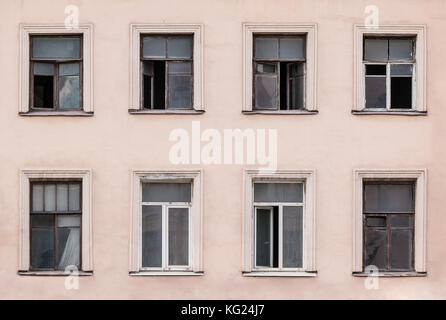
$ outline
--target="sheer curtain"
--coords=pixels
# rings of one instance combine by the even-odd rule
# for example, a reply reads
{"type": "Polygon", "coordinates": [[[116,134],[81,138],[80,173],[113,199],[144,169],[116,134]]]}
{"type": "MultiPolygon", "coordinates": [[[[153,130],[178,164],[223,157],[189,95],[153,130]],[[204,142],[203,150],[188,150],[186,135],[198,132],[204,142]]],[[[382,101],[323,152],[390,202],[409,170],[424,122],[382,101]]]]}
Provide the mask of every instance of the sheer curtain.
{"type": "Polygon", "coordinates": [[[79,265],[80,247],[80,228],[70,228],[70,232],[62,255],[60,259],[59,268],[64,268],[70,265],[79,265]]]}

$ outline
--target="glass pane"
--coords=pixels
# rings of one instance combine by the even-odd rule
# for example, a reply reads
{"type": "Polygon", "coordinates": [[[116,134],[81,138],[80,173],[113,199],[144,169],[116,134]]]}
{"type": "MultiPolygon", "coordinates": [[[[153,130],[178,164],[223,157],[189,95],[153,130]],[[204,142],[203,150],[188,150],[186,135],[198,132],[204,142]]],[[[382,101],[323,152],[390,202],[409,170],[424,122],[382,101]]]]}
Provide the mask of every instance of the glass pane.
{"type": "Polygon", "coordinates": [[[390,69],[391,67],[391,74],[392,76],[399,75],[407,75],[411,76],[412,74],[412,65],[410,64],[391,64],[390,69]]]}
{"type": "Polygon", "coordinates": [[[395,229],[391,229],[390,252],[390,265],[391,269],[395,270],[412,270],[413,268],[412,264],[413,240],[413,230],[395,229]]]}
{"type": "Polygon", "coordinates": [[[367,39],[366,37],[364,44],[364,60],[371,61],[384,61],[388,60],[388,40],[378,39],[367,39]]]}
{"type": "Polygon", "coordinates": [[[303,183],[254,183],[254,201],[257,202],[303,202],[303,183]]]}
{"type": "Polygon", "coordinates": [[[168,235],[169,265],[180,265],[184,266],[189,264],[189,249],[189,225],[188,208],[169,208],[168,227],[168,235]]]}
{"type": "Polygon", "coordinates": [[[62,109],[76,109],[80,107],[80,101],[79,80],[79,76],[64,76],[59,78],[59,107],[62,109]]]}
{"type": "Polygon", "coordinates": [[[33,184],[32,187],[32,209],[33,211],[42,212],[43,210],[43,194],[44,186],[40,184],[33,184]]]}
{"type": "Polygon", "coordinates": [[[142,187],[142,202],[189,202],[191,201],[191,183],[144,183],[142,187]]]}
{"type": "Polygon", "coordinates": [[[191,96],[192,92],[191,87],[192,82],[191,80],[191,76],[187,75],[181,76],[176,75],[174,76],[170,75],[168,78],[168,107],[176,109],[187,109],[191,108],[191,96]]]}
{"type": "Polygon", "coordinates": [[[60,228],[57,230],[58,242],[58,261],[59,259],[58,269],[64,270],[68,266],[75,266],[79,267],[80,261],[80,228],[60,228]]]}
{"type": "Polygon", "coordinates": [[[68,37],[33,37],[33,57],[38,58],[80,58],[80,38],[68,37]]]}
{"type": "Polygon", "coordinates": [[[57,226],[60,227],[80,227],[81,222],[81,218],[79,215],[73,216],[74,215],[67,216],[63,216],[59,215],[57,218],[57,226]]]}
{"type": "Polygon", "coordinates": [[[67,211],[68,209],[68,185],[66,184],[58,184],[57,187],[57,211],[67,211]]]}
{"type": "Polygon", "coordinates": [[[385,227],[387,226],[386,221],[386,217],[367,217],[367,226],[370,227],[385,227]]]}
{"type": "Polygon", "coordinates": [[[192,39],[190,38],[169,38],[168,41],[168,57],[171,58],[191,58],[192,56],[192,39]]]}
{"type": "Polygon", "coordinates": [[[256,266],[272,267],[271,254],[272,256],[271,247],[272,242],[271,235],[271,211],[268,209],[256,209],[256,214],[256,266]]]}
{"type": "Polygon", "coordinates": [[[54,227],[54,215],[50,215],[46,214],[43,215],[39,214],[33,214],[30,216],[31,222],[31,227],[54,227]]]}
{"type": "Polygon", "coordinates": [[[55,204],[56,196],[56,186],[53,184],[49,184],[45,185],[45,211],[55,211],[56,207],[56,202],[55,204]]]}
{"type": "Polygon", "coordinates": [[[289,109],[302,109],[304,106],[304,87],[305,83],[304,70],[304,63],[298,63],[294,64],[290,64],[289,67],[289,72],[288,70],[290,76],[289,81],[289,109]]]}
{"type": "Polygon", "coordinates": [[[70,63],[68,64],[60,64],[59,67],[59,74],[60,76],[67,75],[79,75],[79,64],[77,63],[70,63]]]}
{"type": "Polygon", "coordinates": [[[260,59],[266,58],[267,59],[277,59],[278,57],[278,39],[272,39],[256,38],[255,41],[255,58],[260,59]]]}
{"type": "Polygon", "coordinates": [[[142,267],[162,267],[162,206],[142,206],[142,267]]]}
{"type": "Polygon", "coordinates": [[[69,187],[69,210],[72,211],[77,211],[81,210],[80,201],[80,184],[70,184],[69,187]]]}
{"type": "Polygon", "coordinates": [[[165,38],[155,37],[144,37],[143,40],[143,57],[158,57],[165,58],[166,56],[166,40],[165,38]]]}
{"type": "Polygon", "coordinates": [[[54,64],[44,63],[34,63],[34,74],[45,75],[54,75],[54,64]]]}
{"type": "Polygon", "coordinates": [[[390,39],[389,42],[389,59],[392,60],[412,60],[413,56],[413,42],[412,40],[402,39],[390,39]]]}
{"type": "Polygon", "coordinates": [[[280,58],[283,59],[304,59],[305,57],[304,46],[304,38],[300,37],[298,38],[284,38],[280,39],[280,58]]]}
{"type": "Polygon", "coordinates": [[[391,77],[391,109],[408,109],[412,108],[412,77],[391,77]]]}
{"type": "Polygon", "coordinates": [[[391,226],[392,228],[397,227],[405,227],[412,228],[413,226],[413,215],[392,215],[391,218],[391,226]]]}
{"type": "Polygon", "coordinates": [[[368,266],[373,265],[377,267],[381,270],[386,269],[386,261],[387,249],[386,243],[387,241],[386,230],[370,228],[366,228],[365,233],[365,250],[364,269],[368,266]]]}
{"type": "Polygon", "coordinates": [[[364,211],[372,213],[375,212],[414,212],[413,184],[365,184],[364,189],[365,194],[364,211]]]}
{"type": "Polygon", "coordinates": [[[192,70],[190,62],[169,62],[168,65],[169,74],[182,73],[186,73],[190,74],[192,70]]]}
{"type": "Polygon", "coordinates": [[[153,62],[148,61],[144,61],[143,64],[143,74],[145,75],[149,75],[153,76],[153,62]]]}
{"type": "Polygon", "coordinates": [[[276,64],[258,63],[256,64],[257,68],[256,69],[258,73],[276,73],[276,64]]]}
{"type": "Polygon", "coordinates": [[[366,65],[366,75],[381,75],[385,76],[386,74],[386,65],[366,65]]]}
{"type": "Polygon", "coordinates": [[[365,77],[365,86],[366,86],[365,90],[366,108],[386,108],[386,77],[365,77]]]}
{"type": "Polygon", "coordinates": [[[277,101],[278,88],[277,87],[277,76],[265,76],[255,75],[255,107],[261,109],[276,109],[277,101]]]}
{"type": "Polygon", "coordinates": [[[303,207],[288,207],[284,206],[283,209],[283,267],[298,268],[302,267],[303,255],[303,207]]]}
{"type": "Polygon", "coordinates": [[[31,228],[31,269],[49,269],[54,268],[54,229],[44,228],[31,228]]]}

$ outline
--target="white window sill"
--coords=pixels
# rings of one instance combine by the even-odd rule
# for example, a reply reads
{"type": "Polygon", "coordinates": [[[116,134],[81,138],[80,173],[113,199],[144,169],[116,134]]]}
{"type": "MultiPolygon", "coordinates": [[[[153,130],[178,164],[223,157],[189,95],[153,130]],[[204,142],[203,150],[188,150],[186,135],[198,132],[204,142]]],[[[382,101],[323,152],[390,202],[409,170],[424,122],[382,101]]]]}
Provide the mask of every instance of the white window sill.
{"type": "Polygon", "coordinates": [[[61,116],[82,117],[89,117],[94,115],[93,112],[87,112],[78,110],[70,111],[59,111],[61,110],[55,111],[41,111],[31,110],[33,111],[23,112],[19,112],[20,117],[21,116],[61,116]]]}
{"type": "Polygon", "coordinates": [[[130,277],[131,276],[201,276],[205,275],[203,271],[199,272],[185,271],[141,271],[139,272],[129,272],[130,277]]]}
{"type": "Polygon", "coordinates": [[[70,272],[60,271],[18,271],[18,274],[24,276],[91,276],[93,275],[93,271],[81,271],[69,273],[70,272]]]}
{"type": "Polygon", "coordinates": [[[418,272],[412,271],[414,272],[381,272],[377,273],[365,272],[354,272],[351,274],[355,277],[426,277],[428,273],[424,272],[418,272]]]}
{"type": "Polygon", "coordinates": [[[301,109],[299,110],[256,110],[242,111],[242,114],[249,115],[263,114],[266,115],[311,115],[318,114],[318,110],[311,110],[301,109]]]}
{"type": "Polygon", "coordinates": [[[298,271],[299,272],[281,271],[254,271],[250,272],[242,272],[242,275],[248,277],[314,277],[318,276],[316,271],[312,272],[298,271]]]}
{"type": "Polygon", "coordinates": [[[174,114],[172,115],[179,114],[184,115],[189,114],[187,115],[194,114],[202,114],[206,111],[202,110],[188,109],[151,109],[153,110],[147,109],[130,109],[128,110],[129,114],[136,114],[134,115],[141,114],[162,115],[167,115],[174,114]]]}
{"type": "Polygon", "coordinates": [[[352,110],[352,114],[355,115],[394,115],[415,116],[427,116],[427,111],[419,111],[411,109],[405,110],[375,110],[377,109],[371,110],[364,109],[360,110],[352,110]]]}

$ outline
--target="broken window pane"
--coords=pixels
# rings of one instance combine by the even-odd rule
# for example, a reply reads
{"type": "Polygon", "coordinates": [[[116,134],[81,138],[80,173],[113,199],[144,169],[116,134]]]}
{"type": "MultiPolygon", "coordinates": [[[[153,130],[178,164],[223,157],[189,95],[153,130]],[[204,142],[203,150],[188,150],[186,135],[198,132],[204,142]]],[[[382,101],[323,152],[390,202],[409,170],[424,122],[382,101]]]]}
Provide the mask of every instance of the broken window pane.
{"type": "Polygon", "coordinates": [[[365,90],[366,108],[386,108],[386,77],[366,77],[365,82],[365,90]]]}
{"type": "Polygon", "coordinates": [[[142,267],[162,267],[162,206],[144,206],[143,204],[142,209],[142,267]]]}
{"type": "Polygon", "coordinates": [[[303,206],[296,207],[284,206],[283,209],[283,267],[288,268],[298,268],[302,267],[303,249],[303,206]]]}
{"type": "Polygon", "coordinates": [[[33,37],[33,41],[32,45],[33,49],[33,58],[73,58],[75,59],[80,58],[80,37],[33,37]]]}
{"type": "Polygon", "coordinates": [[[283,59],[304,59],[305,57],[304,42],[304,38],[303,37],[300,37],[296,38],[281,38],[280,41],[280,58],[283,59]]]}
{"type": "Polygon", "coordinates": [[[412,109],[412,77],[391,77],[391,108],[398,109],[412,109]]]}
{"type": "Polygon", "coordinates": [[[413,184],[376,184],[366,183],[364,186],[365,199],[364,197],[364,211],[372,213],[382,212],[386,213],[393,212],[414,212],[414,201],[413,184]]]}
{"type": "Polygon", "coordinates": [[[277,59],[278,57],[278,39],[260,38],[255,38],[255,58],[260,59],[277,59]]]}
{"type": "Polygon", "coordinates": [[[364,60],[371,61],[384,61],[388,60],[388,40],[384,39],[380,39],[366,38],[364,41],[364,60]]]}
{"type": "Polygon", "coordinates": [[[168,265],[180,265],[184,266],[189,264],[189,242],[189,221],[188,208],[169,208],[168,217],[168,230],[169,260],[168,265]]]}
{"type": "Polygon", "coordinates": [[[390,39],[389,42],[389,60],[412,60],[413,58],[413,40],[409,39],[390,39]]]}
{"type": "Polygon", "coordinates": [[[63,76],[59,78],[59,105],[60,109],[78,109],[80,106],[80,85],[79,76],[63,76]]]}
{"type": "Polygon", "coordinates": [[[303,183],[254,183],[254,202],[295,202],[299,203],[303,202],[303,183]]]}
{"type": "Polygon", "coordinates": [[[278,86],[277,80],[277,76],[271,76],[255,75],[255,108],[262,109],[277,109],[277,97],[278,91],[277,84],[278,86]]]}
{"type": "Polygon", "coordinates": [[[168,57],[171,58],[191,58],[192,56],[192,40],[189,36],[189,38],[168,38],[168,57]]]}
{"type": "Polygon", "coordinates": [[[390,238],[390,265],[391,269],[396,270],[409,270],[413,269],[412,258],[413,234],[413,230],[397,229],[392,229],[390,238]]]}
{"type": "Polygon", "coordinates": [[[143,57],[150,57],[165,58],[166,56],[166,39],[161,37],[149,37],[145,36],[143,39],[143,57]]]}
{"type": "Polygon", "coordinates": [[[365,245],[364,258],[364,268],[373,265],[377,267],[381,270],[387,269],[387,232],[386,230],[370,228],[367,228],[365,232],[365,240],[364,247],[365,245]]]}
{"type": "Polygon", "coordinates": [[[271,248],[273,239],[271,238],[272,232],[271,209],[257,209],[256,212],[257,217],[256,218],[256,266],[271,267],[272,265],[272,253],[271,248]]]}
{"type": "Polygon", "coordinates": [[[144,183],[142,187],[142,202],[189,202],[191,201],[191,183],[144,183]]]}

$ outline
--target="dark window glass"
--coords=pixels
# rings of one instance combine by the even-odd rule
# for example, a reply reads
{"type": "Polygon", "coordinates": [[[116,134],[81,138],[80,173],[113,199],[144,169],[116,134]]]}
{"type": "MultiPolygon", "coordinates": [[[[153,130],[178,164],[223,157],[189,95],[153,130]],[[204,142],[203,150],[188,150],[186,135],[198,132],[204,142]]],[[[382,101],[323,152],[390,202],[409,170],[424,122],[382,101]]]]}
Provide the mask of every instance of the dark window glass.
{"type": "Polygon", "coordinates": [[[168,221],[169,255],[169,265],[177,265],[184,266],[189,264],[189,213],[188,215],[189,209],[187,208],[169,208],[168,217],[169,223],[168,221]]]}
{"type": "Polygon", "coordinates": [[[162,206],[142,206],[142,267],[162,267],[162,206]]]}
{"type": "Polygon", "coordinates": [[[303,183],[254,183],[254,201],[257,202],[303,202],[303,183]]]}
{"type": "Polygon", "coordinates": [[[191,202],[191,183],[144,183],[142,193],[142,202],[191,202]]]}

